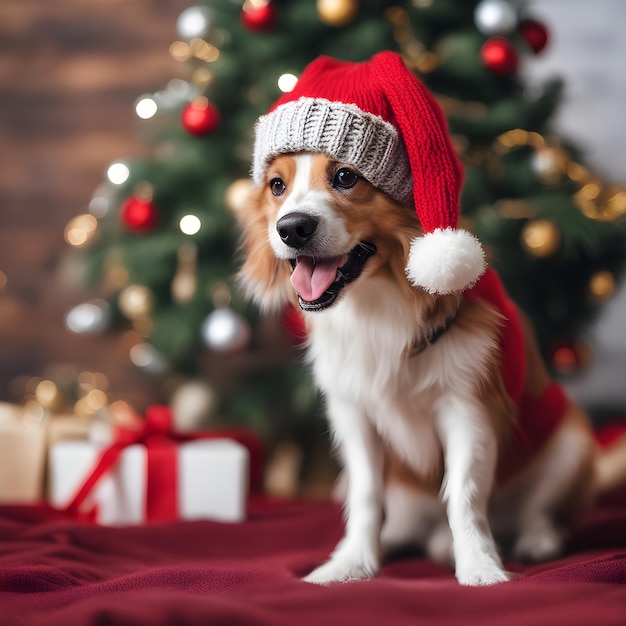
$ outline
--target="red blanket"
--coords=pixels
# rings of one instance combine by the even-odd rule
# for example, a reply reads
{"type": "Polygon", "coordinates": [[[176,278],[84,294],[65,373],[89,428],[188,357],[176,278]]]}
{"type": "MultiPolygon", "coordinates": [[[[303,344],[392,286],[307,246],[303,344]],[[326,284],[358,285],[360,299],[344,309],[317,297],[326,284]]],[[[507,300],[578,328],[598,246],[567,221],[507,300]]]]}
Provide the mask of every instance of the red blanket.
{"type": "Polygon", "coordinates": [[[513,582],[489,588],[461,588],[449,571],[413,554],[386,564],[378,580],[319,587],[307,584],[298,579],[325,558],[342,533],[341,511],[336,505],[325,502],[273,503],[260,501],[252,504],[249,521],[231,525],[203,521],[162,523],[137,527],[109,528],[74,522],[42,507],[0,507],[0,624],[10,626],[55,624],[66,626],[238,625],[307,626],[353,625],[449,625],[475,623],[484,626],[626,625],[626,491],[622,491],[591,513],[576,532],[565,557],[552,563],[525,567],[509,562],[507,567],[520,575],[513,582]]]}

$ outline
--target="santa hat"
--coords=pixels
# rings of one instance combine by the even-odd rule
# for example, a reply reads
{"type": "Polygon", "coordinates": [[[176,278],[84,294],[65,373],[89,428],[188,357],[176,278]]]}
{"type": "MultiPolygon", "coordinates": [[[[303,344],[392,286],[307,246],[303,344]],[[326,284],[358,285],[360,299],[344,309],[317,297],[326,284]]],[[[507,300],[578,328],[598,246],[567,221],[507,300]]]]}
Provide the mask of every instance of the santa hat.
{"type": "Polygon", "coordinates": [[[415,208],[424,235],[413,240],[406,268],[409,281],[431,293],[451,293],[463,290],[474,284],[485,270],[484,253],[478,240],[468,232],[457,228],[460,192],[463,181],[463,170],[453,150],[442,111],[424,85],[407,69],[399,55],[383,51],[364,63],[343,62],[327,57],[320,57],[305,68],[293,91],[283,95],[257,123],[252,175],[257,184],[262,185],[266,168],[276,155],[305,151],[321,151],[338,161],[351,165],[369,182],[395,199],[415,208]]]}

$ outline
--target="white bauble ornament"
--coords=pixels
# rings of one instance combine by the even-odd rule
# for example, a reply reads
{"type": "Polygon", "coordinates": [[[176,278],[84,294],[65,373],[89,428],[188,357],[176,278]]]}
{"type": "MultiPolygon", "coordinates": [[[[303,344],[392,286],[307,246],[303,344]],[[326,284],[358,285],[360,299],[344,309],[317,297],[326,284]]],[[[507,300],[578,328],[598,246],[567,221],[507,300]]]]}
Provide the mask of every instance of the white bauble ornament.
{"type": "Polygon", "coordinates": [[[103,300],[94,300],[96,301],[87,302],[80,304],[71,309],[66,316],[65,323],[68,330],[78,334],[95,334],[103,332],[108,328],[111,318],[111,313],[109,304],[103,300]]]}
{"type": "Polygon", "coordinates": [[[193,6],[184,10],[179,16],[176,24],[178,35],[184,40],[190,40],[194,38],[206,38],[210,30],[212,23],[212,18],[210,10],[206,7],[198,6],[193,6]]]}
{"type": "Polygon", "coordinates": [[[201,334],[206,346],[215,351],[228,353],[237,352],[245,348],[248,343],[251,332],[247,321],[240,315],[225,305],[216,309],[205,319],[201,327],[201,334]]]}
{"type": "Polygon", "coordinates": [[[477,6],[474,13],[474,19],[476,26],[480,32],[489,37],[496,35],[506,35],[514,31],[518,23],[518,16],[515,7],[507,0],[482,0],[477,6]]]}

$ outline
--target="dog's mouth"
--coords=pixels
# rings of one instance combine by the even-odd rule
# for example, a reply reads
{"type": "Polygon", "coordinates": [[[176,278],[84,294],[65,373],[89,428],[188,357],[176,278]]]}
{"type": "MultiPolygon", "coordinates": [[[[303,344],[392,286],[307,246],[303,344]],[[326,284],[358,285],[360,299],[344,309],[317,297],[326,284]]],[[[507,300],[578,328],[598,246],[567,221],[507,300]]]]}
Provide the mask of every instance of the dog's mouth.
{"type": "Polygon", "coordinates": [[[376,245],[365,242],[361,242],[347,254],[338,257],[326,258],[318,258],[303,256],[290,260],[293,270],[291,277],[291,282],[298,295],[300,308],[305,311],[319,311],[327,308],[333,304],[345,287],[359,277],[367,260],[376,253],[376,245]]]}

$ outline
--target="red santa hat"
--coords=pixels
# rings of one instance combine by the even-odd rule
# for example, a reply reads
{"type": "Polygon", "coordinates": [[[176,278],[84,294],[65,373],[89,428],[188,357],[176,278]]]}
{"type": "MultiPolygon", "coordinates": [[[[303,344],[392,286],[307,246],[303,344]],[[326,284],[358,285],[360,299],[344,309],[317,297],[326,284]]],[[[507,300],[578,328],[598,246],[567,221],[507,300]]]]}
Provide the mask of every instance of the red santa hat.
{"type": "Polygon", "coordinates": [[[463,181],[463,170],[453,150],[442,111],[424,85],[407,69],[399,55],[391,52],[383,52],[362,63],[344,62],[322,56],[305,68],[294,90],[283,95],[257,123],[252,174],[256,184],[262,184],[266,168],[277,155],[304,151],[323,152],[336,160],[350,165],[369,182],[399,201],[413,207],[422,226],[423,235],[413,240],[406,268],[407,275],[412,284],[433,293],[445,294],[461,291],[474,284],[485,270],[484,252],[478,240],[468,232],[457,228],[460,192],[463,181]]]}

